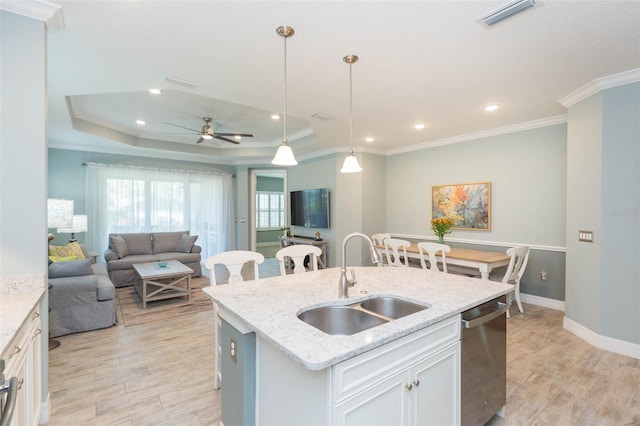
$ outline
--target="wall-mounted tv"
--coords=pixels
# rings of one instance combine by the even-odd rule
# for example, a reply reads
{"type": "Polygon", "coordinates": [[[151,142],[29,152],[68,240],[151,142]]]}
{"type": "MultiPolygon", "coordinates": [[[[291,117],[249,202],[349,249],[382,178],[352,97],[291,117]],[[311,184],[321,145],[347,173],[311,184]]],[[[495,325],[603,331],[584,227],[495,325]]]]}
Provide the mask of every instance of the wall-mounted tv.
{"type": "Polygon", "coordinates": [[[309,228],[330,228],[329,214],[329,190],[326,188],[310,189],[290,192],[290,200],[291,226],[301,226],[309,228]]]}

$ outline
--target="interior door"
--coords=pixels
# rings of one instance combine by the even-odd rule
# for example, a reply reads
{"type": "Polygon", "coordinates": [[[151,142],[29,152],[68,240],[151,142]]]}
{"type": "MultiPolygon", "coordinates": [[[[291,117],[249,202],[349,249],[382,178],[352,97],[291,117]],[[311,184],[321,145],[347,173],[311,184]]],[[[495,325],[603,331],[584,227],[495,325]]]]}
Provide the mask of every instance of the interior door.
{"type": "Polygon", "coordinates": [[[258,177],[264,177],[279,178],[283,180],[283,187],[285,204],[284,208],[285,216],[285,224],[289,224],[288,217],[288,212],[289,210],[287,193],[288,195],[287,174],[286,169],[251,169],[250,183],[249,206],[250,216],[249,220],[250,226],[249,234],[250,238],[249,246],[251,251],[257,251],[258,235],[256,220],[256,194],[258,190],[258,177]]]}

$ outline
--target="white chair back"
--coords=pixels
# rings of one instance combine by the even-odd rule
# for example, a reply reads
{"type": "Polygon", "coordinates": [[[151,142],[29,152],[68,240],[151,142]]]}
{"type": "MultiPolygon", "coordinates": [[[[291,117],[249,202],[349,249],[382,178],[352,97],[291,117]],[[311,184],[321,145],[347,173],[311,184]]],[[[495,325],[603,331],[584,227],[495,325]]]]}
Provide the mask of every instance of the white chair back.
{"type": "MultiPolygon", "coordinates": [[[[509,248],[506,252],[511,258],[505,274],[502,280],[503,283],[514,284],[514,290],[513,294],[515,297],[518,308],[521,313],[525,313],[524,312],[520,298],[520,282],[527,266],[529,254],[529,246],[519,246],[517,247],[509,248]]],[[[507,311],[507,317],[510,317],[509,311],[507,311]]],[[[509,300],[509,306],[511,301],[509,300]]]]}
{"type": "Polygon", "coordinates": [[[406,252],[406,249],[410,246],[410,242],[405,240],[393,238],[385,238],[384,243],[387,260],[390,266],[399,267],[404,267],[408,266],[408,260],[406,252]],[[404,259],[404,262],[401,260],[404,259]]]}
{"type": "Polygon", "coordinates": [[[388,238],[391,238],[391,234],[387,233],[376,233],[378,234],[373,234],[371,237],[374,244],[375,245],[382,245],[384,244],[384,240],[388,238]]]}
{"type": "Polygon", "coordinates": [[[206,259],[204,265],[210,272],[210,277],[211,285],[224,284],[221,282],[216,282],[215,265],[220,264],[225,266],[229,272],[228,284],[244,281],[241,272],[244,265],[248,262],[254,262],[254,275],[253,279],[259,279],[259,270],[258,265],[264,262],[264,256],[260,253],[242,250],[236,250],[219,253],[206,259]]]}
{"type": "Polygon", "coordinates": [[[309,260],[310,268],[314,271],[318,270],[318,257],[322,254],[322,250],[319,247],[307,244],[295,244],[283,248],[278,251],[275,256],[279,263],[281,276],[287,275],[285,258],[289,258],[289,260],[293,262],[294,266],[293,272],[297,274],[306,272],[304,264],[305,257],[309,255],[309,260]]]}
{"type": "MultiPolygon", "coordinates": [[[[379,233],[371,235],[371,238],[374,245],[375,246],[384,246],[384,240],[388,238],[391,238],[391,234],[387,233],[379,233]]],[[[388,266],[389,262],[385,252],[383,252],[381,256],[380,255],[381,261],[378,265],[379,266],[388,266]]]]}
{"type": "Polygon", "coordinates": [[[451,250],[450,246],[433,242],[421,242],[417,244],[419,251],[420,260],[422,269],[429,270],[432,272],[439,272],[437,255],[439,252],[441,256],[442,272],[447,273],[446,254],[451,250]],[[428,258],[429,262],[429,268],[427,268],[425,254],[428,258]]]}
{"type": "MultiPolygon", "coordinates": [[[[241,273],[243,266],[248,262],[254,262],[254,280],[259,279],[259,270],[258,265],[264,262],[264,256],[260,253],[249,251],[238,250],[224,252],[208,257],[205,261],[204,265],[210,272],[210,282],[212,287],[223,283],[216,280],[215,266],[219,264],[225,266],[229,273],[228,284],[243,282],[244,279],[241,273]]],[[[222,324],[218,311],[218,305],[213,303],[215,317],[216,321],[215,344],[216,351],[215,362],[215,367],[214,388],[219,389],[222,384],[221,363],[222,349],[220,340],[221,328],[222,324]]]]}

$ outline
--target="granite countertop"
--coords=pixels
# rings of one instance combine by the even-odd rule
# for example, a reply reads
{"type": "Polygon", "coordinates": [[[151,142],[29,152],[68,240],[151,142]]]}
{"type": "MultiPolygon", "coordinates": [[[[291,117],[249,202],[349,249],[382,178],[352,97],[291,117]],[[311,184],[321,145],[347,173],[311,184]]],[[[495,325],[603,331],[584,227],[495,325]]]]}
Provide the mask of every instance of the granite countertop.
{"type": "Polygon", "coordinates": [[[46,281],[44,274],[31,274],[29,275],[21,275],[0,277],[0,354],[4,354],[17,332],[25,322],[33,308],[38,304],[45,292],[44,286],[46,281]]]}
{"type": "Polygon", "coordinates": [[[342,300],[338,299],[338,284],[340,276],[340,268],[333,268],[316,271],[205,288],[205,293],[221,307],[222,312],[233,315],[235,319],[271,343],[305,368],[312,370],[323,369],[462,312],[484,302],[513,291],[513,286],[497,282],[450,274],[435,274],[419,268],[365,267],[355,267],[357,285],[349,289],[349,299],[342,300]],[[298,319],[296,314],[313,306],[350,304],[369,298],[374,295],[391,295],[429,305],[428,309],[349,336],[330,336],[298,319]]]}

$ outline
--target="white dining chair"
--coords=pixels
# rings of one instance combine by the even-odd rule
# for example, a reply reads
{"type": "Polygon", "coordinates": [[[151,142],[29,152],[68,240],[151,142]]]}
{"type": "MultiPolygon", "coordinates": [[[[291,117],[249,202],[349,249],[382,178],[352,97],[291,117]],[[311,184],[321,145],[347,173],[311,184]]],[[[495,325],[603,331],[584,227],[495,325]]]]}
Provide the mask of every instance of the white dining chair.
{"type": "MultiPolygon", "coordinates": [[[[259,269],[258,265],[264,262],[264,256],[260,253],[242,250],[237,250],[219,253],[209,257],[205,260],[204,265],[210,272],[210,282],[211,286],[225,284],[224,281],[228,284],[243,282],[242,269],[245,264],[252,263],[254,268],[253,279],[258,281],[259,277],[259,269]],[[215,265],[223,265],[229,273],[228,279],[224,280],[220,277],[216,277],[215,265]]],[[[220,389],[222,382],[221,365],[222,349],[220,339],[221,329],[222,325],[221,318],[218,312],[219,309],[216,303],[213,303],[216,324],[215,341],[216,354],[215,359],[214,389],[220,389]]]]}
{"type": "MultiPolygon", "coordinates": [[[[520,298],[520,282],[528,262],[529,252],[530,251],[528,246],[519,246],[517,247],[509,248],[506,252],[511,258],[505,274],[502,280],[503,283],[513,284],[514,286],[513,296],[515,299],[519,310],[522,314],[524,312],[520,298]]],[[[510,308],[512,297],[510,294],[508,303],[510,308]]],[[[509,310],[507,310],[507,316],[509,319],[510,315],[509,310]]]]}
{"type": "Polygon", "coordinates": [[[421,242],[417,244],[419,251],[420,260],[422,269],[429,270],[432,272],[439,272],[437,256],[439,252],[441,256],[442,272],[447,273],[446,254],[450,252],[451,248],[447,245],[433,242],[421,242]],[[429,261],[429,268],[426,264],[425,253],[429,261]]]}
{"type": "MultiPolygon", "coordinates": [[[[376,233],[371,236],[374,246],[384,246],[384,240],[388,238],[391,238],[391,234],[387,233],[376,233]]],[[[386,253],[387,252],[383,251],[381,257],[380,255],[381,260],[378,264],[380,267],[389,265],[389,261],[386,257],[386,253]]]]}
{"type": "Polygon", "coordinates": [[[307,272],[304,263],[306,257],[309,256],[309,263],[311,270],[315,271],[318,270],[318,259],[322,252],[322,248],[308,244],[295,244],[283,248],[278,251],[275,256],[280,265],[280,272],[281,276],[287,275],[287,259],[294,264],[293,273],[300,273],[307,272]]]}
{"type": "Polygon", "coordinates": [[[393,238],[384,238],[384,243],[386,254],[387,259],[390,266],[397,267],[408,267],[408,259],[406,249],[410,247],[410,242],[405,240],[393,238]]]}

